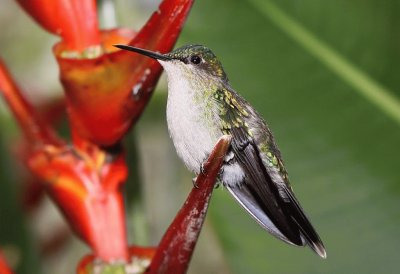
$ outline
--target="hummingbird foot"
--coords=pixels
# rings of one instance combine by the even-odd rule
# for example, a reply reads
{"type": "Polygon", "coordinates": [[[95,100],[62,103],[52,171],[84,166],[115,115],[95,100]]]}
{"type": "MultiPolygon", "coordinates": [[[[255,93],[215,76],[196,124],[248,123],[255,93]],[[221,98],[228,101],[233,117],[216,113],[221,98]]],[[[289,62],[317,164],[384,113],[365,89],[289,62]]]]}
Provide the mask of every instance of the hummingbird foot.
{"type": "MultiPolygon", "coordinates": [[[[205,165],[206,159],[204,162],[200,164],[200,170],[201,174],[206,175],[205,165]]],[[[194,186],[197,190],[199,187],[196,182],[198,177],[199,176],[197,176],[192,179],[193,188],[194,186]]],[[[215,188],[218,188],[220,183],[219,181],[218,181],[215,186],[215,188]]],[[[220,176],[221,172],[221,171],[220,169],[218,176],[220,176]]],[[[208,156],[207,157],[208,159],[208,156]]]]}
{"type": "MultiPolygon", "coordinates": [[[[198,187],[196,180],[197,181],[198,176],[197,176],[192,179],[192,183],[194,188],[199,189],[199,185],[198,187]]],[[[201,174],[205,174],[205,170],[204,163],[205,162],[201,163],[200,168],[200,170],[201,174]]]]}
{"type": "Polygon", "coordinates": [[[217,181],[215,184],[214,189],[218,189],[222,183],[218,178],[217,181]]]}
{"type": "Polygon", "coordinates": [[[196,183],[198,177],[197,176],[192,179],[192,183],[194,188],[199,189],[199,185],[198,187],[197,181],[196,183]]]}

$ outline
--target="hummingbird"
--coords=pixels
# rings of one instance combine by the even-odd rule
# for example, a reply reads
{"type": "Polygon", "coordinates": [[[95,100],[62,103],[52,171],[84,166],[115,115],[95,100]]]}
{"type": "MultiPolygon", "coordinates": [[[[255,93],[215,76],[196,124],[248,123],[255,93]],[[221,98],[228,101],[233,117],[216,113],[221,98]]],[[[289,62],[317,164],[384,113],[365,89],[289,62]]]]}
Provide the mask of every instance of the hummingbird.
{"type": "Polygon", "coordinates": [[[279,239],[287,243],[298,246],[303,246],[307,245],[321,257],[326,259],[326,253],[323,243],[307,217],[294,194],[282,158],[271,131],[262,117],[247,101],[232,88],[221,63],[214,53],[208,48],[202,45],[187,45],[179,48],[169,53],[163,54],[126,45],[114,45],[118,48],[138,53],[157,60],[166,71],[168,83],[167,116],[168,130],[178,155],[189,169],[197,175],[202,171],[202,165],[208,157],[219,138],[224,135],[231,135],[231,143],[222,165],[219,175],[219,180],[236,200],[257,222],[263,228],[279,239]]]}

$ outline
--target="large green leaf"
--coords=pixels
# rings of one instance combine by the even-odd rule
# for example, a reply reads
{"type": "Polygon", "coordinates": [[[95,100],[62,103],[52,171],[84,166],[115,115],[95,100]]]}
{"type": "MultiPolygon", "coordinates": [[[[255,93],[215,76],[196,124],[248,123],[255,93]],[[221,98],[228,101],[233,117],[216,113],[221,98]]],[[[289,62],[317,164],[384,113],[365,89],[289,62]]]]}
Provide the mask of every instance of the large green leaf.
{"type": "Polygon", "coordinates": [[[263,115],[271,126],[284,157],[295,192],[326,245],[328,256],[327,260],[320,259],[309,250],[285,245],[264,232],[229,196],[226,191],[216,191],[211,204],[211,217],[233,273],[382,273],[397,273],[400,220],[400,154],[400,106],[398,98],[400,94],[399,39],[400,20],[398,14],[398,1],[278,1],[250,0],[246,1],[204,0],[196,3],[184,33],[185,42],[206,44],[212,48],[222,61],[234,88],[244,95],[263,115]]]}

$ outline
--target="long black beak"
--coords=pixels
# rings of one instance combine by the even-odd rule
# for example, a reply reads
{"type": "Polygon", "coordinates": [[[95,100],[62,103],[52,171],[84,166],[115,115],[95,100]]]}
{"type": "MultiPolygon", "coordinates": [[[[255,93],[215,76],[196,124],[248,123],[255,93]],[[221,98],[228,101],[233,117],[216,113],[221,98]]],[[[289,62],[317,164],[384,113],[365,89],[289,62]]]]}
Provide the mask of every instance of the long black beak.
{"type": "Polygon", "coordinates": [[[172,60],[172,58],[158,53],[143,49],[130,46],[126,45],[113,45],[116,47],[121,49],[130,51],[138,53],[149,57],[154,59],[166,61],[168,60],[172,60]]]}

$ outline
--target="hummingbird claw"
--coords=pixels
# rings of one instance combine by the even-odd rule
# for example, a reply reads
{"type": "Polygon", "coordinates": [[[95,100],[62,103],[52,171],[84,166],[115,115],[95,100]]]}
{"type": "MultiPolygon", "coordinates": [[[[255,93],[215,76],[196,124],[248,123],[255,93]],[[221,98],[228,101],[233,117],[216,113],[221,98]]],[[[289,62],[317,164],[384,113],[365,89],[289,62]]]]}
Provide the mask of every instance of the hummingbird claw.
{"type": "Polygon", "coordinates": [[[199,187],[196,182],[197,180],[197,175],[196,177],[192,179],[192,183],[194,188],[199,189],[199,187]]]}

